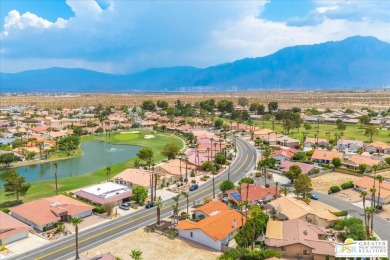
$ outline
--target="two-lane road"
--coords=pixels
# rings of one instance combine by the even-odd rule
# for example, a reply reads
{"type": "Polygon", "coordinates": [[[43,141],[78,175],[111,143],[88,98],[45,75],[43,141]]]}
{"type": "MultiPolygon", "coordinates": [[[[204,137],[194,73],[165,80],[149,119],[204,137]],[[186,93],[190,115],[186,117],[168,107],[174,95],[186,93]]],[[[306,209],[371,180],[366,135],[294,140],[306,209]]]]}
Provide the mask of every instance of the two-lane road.
{"type": "MultiPolygon", "coordinates": [[[[324,193],[316,192],[320,201],[331,206],[344,211],[348,211],[349,215],[362,219],[364,222],[364,213],[362,209],[350,203],[324,193]]],[[[374,218],[374,230],[377,235],[382,239],[380,240],[385,240],[390,241],[390,222],[382,218],[375,215],[374,218]]]]}
{"type": "MultiPolygon", "coordinates": [[[[136,212],[97,226],[93,228],[80,232],[79,237],[79,243],[80,253],[84,252],[97,246],[124,235],[139,228],[143,227],[156,221],[156,207],[149,209],[142,209],[136,212]]],[[[227,179],[229,174],[231,181],[235,182],[242,178],[255,164],[254,148],[249,143],[238,138],[237,143],[238,154],[236,160],[231,164],[230,169],[226,169],[215,177],[215,186],[217,191],[221,182],[227,179]]],[[[8,258],[6,258],[12,260],[49,259],[64,260],[74,257],[75,246],[74,235],[49,244],[28,252],[8,258]]],[[[195,201],[201,201],[204,197],[212,195],[213,188],[212,185],[212,179],[206,183],[200,186],[198,190],[191,192],[189,197],[190,205],[195,201]]],[[[173,200],[169,198],[164,204],[161,214],[163,218],[172,215],[172,210],[173,200]]],[[[179,203],[181,209],[186,208],[186,200],[183,196],[179,203]]]]}

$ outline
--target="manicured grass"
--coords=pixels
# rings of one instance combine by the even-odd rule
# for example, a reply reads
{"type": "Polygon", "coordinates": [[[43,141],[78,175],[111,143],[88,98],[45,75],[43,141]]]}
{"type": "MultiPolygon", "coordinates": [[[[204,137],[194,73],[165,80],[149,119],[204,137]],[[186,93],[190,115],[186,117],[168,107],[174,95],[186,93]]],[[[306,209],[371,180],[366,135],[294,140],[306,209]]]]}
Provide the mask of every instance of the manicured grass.
{"type": "MultiPolygon", "coordinates": [[[[336,125],[328,124],[319,124],[319,129],[317,124],[311,124],[312,128],[306,136],[315,138],[314,137],[318,129],[318,134],[319,138],[327,138],[326,132],[330,132],[330,139],[335,139],[335,133],[340,134],[341,131],[337,129],[336,125]]],[[[353,125],[347,125],[346,129],[343,132],[343,139],[360,140],[370,144],[370,138],[364,135],[365,129],[362,129],[357,126],[353,125]]],[[[373,141],[389,142],[390,138],[389,133],[390,135],[390,130],[379,130],[379,134],[373,136],[373,141]]],[[[295,129],[288,134],[288,136],[296,138],[302,141],[303,137],[303,132],[307,132],[302,126],[299,130],[299,132],[295,129]]],[[[258,126],[265,128],[272,129],[272,125],[271,121],[265,121],[263,124],[263,121],[254,120],[254,123],[258,126]]],[[[282,125],[275,121],[274,129],[279,133],[283,131],[282,125]]]]}
{"type": "MultiPolygon", "coordinates": [[[[154,161],[157,162],[167,159],[160,153],[166,143],[174,143],[181,147],[183,146],[182,140],[179,138],[173,135],[165,133],[159,133],[155,134],[151,131],[141,131],[137,134],[127,134],[114,133],[110,136],[102,135],[82,137],[82,141],[91,141],[96,140],[109,142],[113,144],[122,144],[137,145],[151,148],[154,153],[154,161]],[[151,139],[144,139],[144,135],[151,135],[152,133],[155,137],[151,139]]],[[[72,190],[104,181],[106,178],[106,169],[100,169],[94,172],[78,176],[58,179],[59,192],[63,192],[72,190]]],[[[25,202],[31,201],[41,198],[55,195],[55,183],[53,179],[49,181],[38,182],[32,183],[31,187],[25,196],[20,198],[25,202]]],[[[111,166],[111,178],[125,169],[133,167],[134,158],[111,166]]],[[[4,194],[4,190],[0,190],[0,208],[15,206],[14,197],[10,198],[6,198],[4,194]]]]}

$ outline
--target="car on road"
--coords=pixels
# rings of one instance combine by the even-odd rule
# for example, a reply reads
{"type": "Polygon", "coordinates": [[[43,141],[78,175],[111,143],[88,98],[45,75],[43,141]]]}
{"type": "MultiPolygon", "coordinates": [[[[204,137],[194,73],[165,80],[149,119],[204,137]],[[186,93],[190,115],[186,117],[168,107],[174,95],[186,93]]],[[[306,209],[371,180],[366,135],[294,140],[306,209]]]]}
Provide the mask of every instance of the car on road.
{"type": "Polygon", "coordinates": [[[129,210],[131,206],[130,203],[123,203],[119,205],[119,208],[125,210],[129,210]]]}
{"type": "Polygon", "coordinates": [[[147,209],[151,208],[155,206],[153,201],[151,201],[149,202],[145,205],[146,210],[147,209]]]}
{"type": "Polygon", "coordinates": [[[318,196],[315,194],[311,194],[310,198],[313,200],[318,200],[318,196]]]}
{"type": "Polygon", "coordinates": [[[198,187],[198,184],[192,184],[189,189],[189,191],[196,191],[194,190],[198,189],[199,185],[198,187]]]}

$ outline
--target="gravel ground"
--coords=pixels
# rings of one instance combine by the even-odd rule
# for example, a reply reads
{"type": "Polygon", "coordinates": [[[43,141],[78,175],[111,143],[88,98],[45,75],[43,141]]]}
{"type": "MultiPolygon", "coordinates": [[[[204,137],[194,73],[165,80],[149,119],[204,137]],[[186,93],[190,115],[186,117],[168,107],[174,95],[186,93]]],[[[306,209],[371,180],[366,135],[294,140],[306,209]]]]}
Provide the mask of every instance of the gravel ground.
{"type": "Polygon", "coordinates": [[[111,241],[87,252],[82,256],[89,257],[103,254],[109,252],[117,257],[119,257],[123,260],[129,260],[133,259],[129,255],[133,249],[142,250],[142,259],[146,260],[151,259],[179,259],[177,260],[187,259],[206,260],[211,259],[215,260],[220,253],[206,247],[191,242],[183,241],[179,238],[173,240],[161,235],[154,233],[146,233],[143,228],[111,241]]]}
{"type": "Polygon", "coordinates": [[[312,179],[313,191],[319,191],[325,193],[327,193],[330,187],[336,185],[340,186],[343,183],[350,181],[354,181],[360,178],[361,177],[341,173],[335,172],[330,172],[332,173],[325,174],[318,177],[316,177],[312,179]]]}

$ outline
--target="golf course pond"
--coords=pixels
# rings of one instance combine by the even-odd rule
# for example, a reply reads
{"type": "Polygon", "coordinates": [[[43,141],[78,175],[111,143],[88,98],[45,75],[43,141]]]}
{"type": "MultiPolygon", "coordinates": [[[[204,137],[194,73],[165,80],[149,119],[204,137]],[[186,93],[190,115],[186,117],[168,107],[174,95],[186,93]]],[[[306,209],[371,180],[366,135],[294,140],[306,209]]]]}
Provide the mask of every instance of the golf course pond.
{"type": "MultiPolygon", "coordinates": [[[[56,161],[58,165],[57,172],[58,178],[71,177],[80,175],[90,173],[105,167],[128,160],[136,156],[137,152],[143,147],[130,145],[115,145],[99,141],[90,141],[81,143],[81,148],[83,152],[83,155],[79,157],[56,161]]],[[[56,169],[54,160],[53,162],[48,162],[25,166],[9,170],[5,169],[0,171],[0,188],[2,188],[5,180],[10,171],[15,171],[20,175],[25,177],[27,182],[35,182],[54,179],[56,169]]]]}

